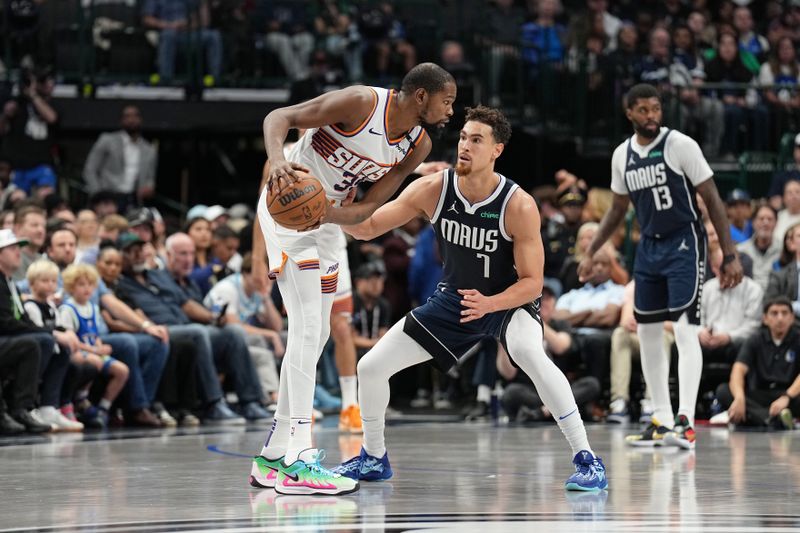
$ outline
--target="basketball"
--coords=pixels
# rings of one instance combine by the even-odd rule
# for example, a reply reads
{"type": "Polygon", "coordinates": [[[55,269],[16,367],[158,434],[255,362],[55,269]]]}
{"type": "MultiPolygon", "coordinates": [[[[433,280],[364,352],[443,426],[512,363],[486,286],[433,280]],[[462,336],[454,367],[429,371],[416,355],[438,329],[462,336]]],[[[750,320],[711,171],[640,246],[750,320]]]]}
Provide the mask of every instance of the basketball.
{"type": "Polygon", "coordinates": [[[312,225],[318,221],[324,212],[325,205],[327,198],[320,182],[313,176],[303,172],[297,171],[301,179],[276,193],[268,190],[267,201],[268,212],[276,222],[285,228],[298,230],[312,225]]]}

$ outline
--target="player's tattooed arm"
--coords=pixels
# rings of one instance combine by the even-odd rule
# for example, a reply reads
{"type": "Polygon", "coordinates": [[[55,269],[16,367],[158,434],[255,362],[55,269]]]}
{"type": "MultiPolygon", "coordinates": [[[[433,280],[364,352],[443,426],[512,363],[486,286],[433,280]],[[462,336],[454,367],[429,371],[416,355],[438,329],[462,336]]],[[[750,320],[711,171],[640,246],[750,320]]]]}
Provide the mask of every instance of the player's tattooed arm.
{"type": "Polygon", "coordinates": [[[706,180],[697,186],[696,190],[706,205],[709,217],[717,233],[724,258],[721,269],[720,286],[723,289],[734,287],[740,283],[743,276],[743,271],[735,245],[730,234],[730,228],[725,206],[720,197],[713,178],[706,180]]]}
{"type": "Polygon", "coordinates": [[[385,233],[406,223],[417,216],[425,216],[429,218],[433,215],[443,184],[443,171],[438,173],[420,178],[413,182],[394,200],[381,206],[365,220],[356,225],[342,225],[343,230],[357,239],[364,240],[371,240],[385,233]]]}
{"type": "Polygon", "coordinates": [[[344,225],[355,225],[361,223],[369,217],[392,197],[406,178],[428,157],[432,146],[429,136],[425,135],[418,146],[400,163],[374,184],[369,189],[362,200],[353,204],[336,208],[332,207],[328,208],[322,222],[344,225]]]}
{"type": "Polygon", "coordinates": [[[584,282],[591,276],[593,263],[592,258],[617,229],[623,220],[627,212],[629,203],[629,196],[620,194],[614,193],[612,204],[610,209],[606,213],[601,221],[594,238],[589,246],[585,255],[585,259],[579,264],[578,271],[580,281],[584,282]]]}

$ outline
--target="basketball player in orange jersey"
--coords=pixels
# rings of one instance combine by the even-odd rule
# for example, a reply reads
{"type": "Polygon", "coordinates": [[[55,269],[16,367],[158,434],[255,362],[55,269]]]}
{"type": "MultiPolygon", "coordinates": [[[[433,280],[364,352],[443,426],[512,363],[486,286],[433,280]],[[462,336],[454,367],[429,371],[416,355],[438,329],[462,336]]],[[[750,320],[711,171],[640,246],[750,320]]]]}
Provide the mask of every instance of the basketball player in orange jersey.
{"type": "Polygon", "coordinates": [[[253,274],[258,283],[265,281],[268,274],[277,280],[289,319],[289,337],[282,367],[277,410],[265,443],[251,470],[250,485],[257,487],[273,487],[280,494],[344,494],[358,489],[358,482],[332,473],[319,465],[324,453],[311,447],[311,417],[317,360],[330,332],[329,319],[336,289],[339,268],[344,254],[342,233],[337,224],[356,224],[368,217],[395,193],[403,181],[430,154],[431,142],[422,126],[442,129],[453,114],[456,86],[453,77],[438,65],[425,63],[413,68],[404,78],[400,91],[364,86],[354,86],[328,93],[307,102],[273,111],[265,118],[263,128],[270,169],[263,181],[253,242],[253,274]],[[331,204],[320,223],[299,232],[281,227],[272,220],[266,206],[267,187],[276,192],[299,179],[298,171],[309,172],[320,181],[331,204]],[[285,158],[282,147],[291,128],[307,130],[285,158]],[[350,204],[351,193],[363,180],[374,183],[360,202],[350,204]],[[270,272],[263,260],[266,251],[270,272]]]}

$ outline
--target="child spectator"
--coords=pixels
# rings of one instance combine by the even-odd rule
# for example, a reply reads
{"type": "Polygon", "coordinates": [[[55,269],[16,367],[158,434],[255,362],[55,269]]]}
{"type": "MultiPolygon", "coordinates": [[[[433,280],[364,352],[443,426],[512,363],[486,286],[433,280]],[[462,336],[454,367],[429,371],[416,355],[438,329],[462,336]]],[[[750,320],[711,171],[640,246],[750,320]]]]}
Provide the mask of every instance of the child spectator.
{"type": "Polygon", "coordinates": [[[69,295],[60,309],[61,318],[67,329],[75,331],[81,341],[81,350],[73,355],[74,360],[88,362],[109,379],[97,410],[89,409],[85,416],[92,426],[107,427],[108,421],[108,413],[112,404],[124,387],[128,377],[128,367],[111,356],[111,346],[102,342],[99,337],[98,321],[102,319],[98,307],[90,302],[90,297],[97,288],[99,277],[95,268],[89,265],[70,265],[62,274],[65,293],[69,295]]]}
{"type": "MultiPolygon", "coordinates": [[[[23,304],[26,313],[33,323],[40,327],[53,331],[57,329],[61,332],[65,329],[60,321],[57,309],[51,301],[58,287],[58,280],[59,270],[56,264],[46,259],[40,259],[31,264],[27,271],[27,278],[31,292],[31,297],[23,304]]],[[[72,396],[78,387],[90,383],[97,374],[96,368],[84,362],[73,360],[70,364],[62,386],[60,402],[60,411],[67,420],[59,429],[65,431],[81,431],[85,426],[75,418],[72,396]]],[[[60,351],[59,345],[55,343],[55,351],[60,351]]]]}

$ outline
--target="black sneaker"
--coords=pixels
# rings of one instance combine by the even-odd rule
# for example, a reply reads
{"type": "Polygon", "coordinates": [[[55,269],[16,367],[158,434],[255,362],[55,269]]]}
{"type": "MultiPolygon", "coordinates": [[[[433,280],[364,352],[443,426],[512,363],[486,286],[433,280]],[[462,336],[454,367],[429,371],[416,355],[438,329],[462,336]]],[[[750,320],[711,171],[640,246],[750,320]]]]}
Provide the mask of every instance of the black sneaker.
{"type": "Polygon", "coordinates": [[[536,408],[532,409],[523,405],[518,410],[515,421],[519,424],[539,423],[547,420],[548,418],[542,410],[541,408],[536,408]]]}
{"type": "Polygon", "coordinates": [[[0,436],[6,436],[17,435],[25,431],[25,426],[16,421],[7,412],[2,412],[0,415],[0,436]]]}
{"type": "Polygon", "coordinates": [[[478,401],[473,408],[469,410],[465,416],[465,421],[472,421],[483,420],[488,419],[490,410],[488,403],[482,401],[478,401]]]}
{"type": "Polygon", "coordinates": [[[663,446],[665,435],[670,432],[670,429],[662,425],[654,418],[652,418],[651,422],[640,434],[630,435],[626,436],[626,443],[631,446],[638,447],[652,447],[663,446]]]}

